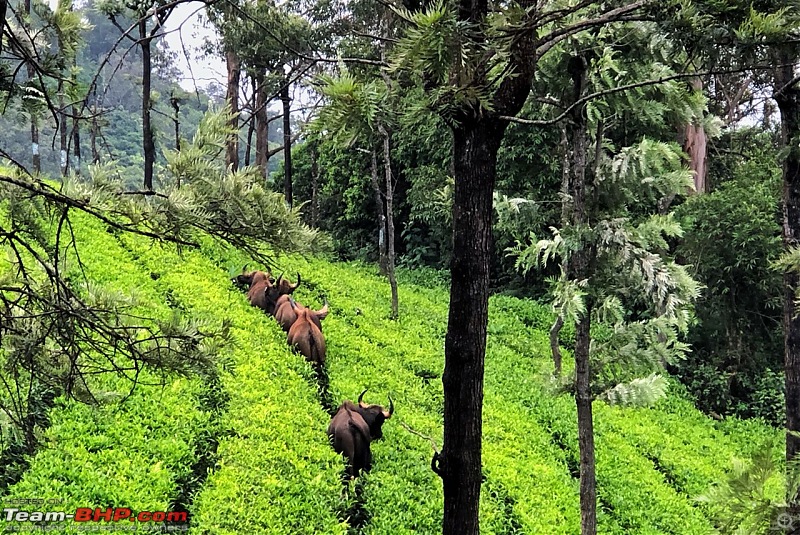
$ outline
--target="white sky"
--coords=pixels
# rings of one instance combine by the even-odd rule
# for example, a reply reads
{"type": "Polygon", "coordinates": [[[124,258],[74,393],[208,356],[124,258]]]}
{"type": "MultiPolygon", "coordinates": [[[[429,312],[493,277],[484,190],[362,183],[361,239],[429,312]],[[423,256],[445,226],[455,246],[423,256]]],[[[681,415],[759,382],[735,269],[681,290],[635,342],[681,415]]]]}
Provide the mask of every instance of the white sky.
{"type": "Polygon", "coordinates": [[[185,90],[194,90],[195,84],[200,88],[207,86],[210,82],[216,82],[224,86],[226,82],[225,64],[221,57],[212,56],[204,57],[200,49],[205,40],[217,41],[218,37],[215,30],[207,24],[203,26],[205,19],[205,10],[203,2],[189,2],[180,4],[176,7],[167,22],[166,27],[167,34],[165,38],[170,49],[178,55],[176,62],[178,69],[184,74],[180,84],[185,90]]]}

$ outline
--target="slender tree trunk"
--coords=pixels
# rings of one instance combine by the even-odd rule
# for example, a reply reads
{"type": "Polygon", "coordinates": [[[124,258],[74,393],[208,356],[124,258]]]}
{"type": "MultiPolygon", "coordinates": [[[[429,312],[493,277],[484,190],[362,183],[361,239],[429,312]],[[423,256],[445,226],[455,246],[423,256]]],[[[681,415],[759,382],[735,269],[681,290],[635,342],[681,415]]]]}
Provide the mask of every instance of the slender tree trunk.
{"type": "Polygon", "coordinates": [[[312,183],[311,212],[311,226],[316,227],[318,223],[319,212],[318,201],[319,166],[318,165],[318,153],[316,143],[312,141],[311,146],[311,179],[312,183]]]}
{"type": "MultiPolygon", "coordinates": [[[[69,164],[68,149],[68,117],[66,111],[66,105],[63,93],[63,83],[59,82],[58,92],[59,108],[59,122],[60,152],[60,165],[61,175],[65,177],[68,173],[69,164]]],[[[59,49],[61,49],[61,45],[59,42],[59,49]]]]}
{"type": "Polygon", "coordinates": [[[562,357],[560,352],[559,339],[559,335],[564,323],[564,317],[559,313],[549,332],[550,343],[554,366],[554,374],[557,378],[561,376],[562,368],[562,357]]]}
{"type": "MultiPolygon", "coordinates": [[[[786,461],[797,459],[800,454],[800,437],[790,434],[800,432],[800,319],[796,304],[797,289],[800,284],[800,274],[788,270],[784,275],[784,301],[783,320],[785,348],[785,392],[787,433],[786,438],[786,461]]],[[[798,58],[784,47],[777,52],[774,96],[781,115],[782,143],[783,147],[795,147],[800,139],[800,90],[794,80],[794,66],[798,58]]],[[[800,155],[797,150],[787,150],[782,169],[783,183],[783,243],[786,251],[800,246],[800,155]]],[[[789,512],[795,519],[800,518],[800,495],[787,496],[789,512]]]]}
{"type": "MultiPolygon", "coordinates": [[[[684,140],[683,149],[689,156],[689,162],[690,168],[694,173],[694,188],[696,193],[706,193],[706,183],[707,143],[707,138],[703,124],[691,121],[684,126],[684,140]]],[[[702,91],[703,87],[700,77],[691,79],[691,84],[694,91],[702,91]]]]}
{"type": "Polygon", "coordinates": [[[386,218],[384,209],[383,194],[381,190],[378,175],[377,153],[374,147],[371,152],[371,181],[375,195],[377,213],[378,217],[378,239],[379,261],[379,267],[382,275],[388,275],[388,258],[386,246],[386,218]]]}
{"type": "MultiPolygon", "coordinates": [[[[576,390],[575,394],[578,420],[578,434],[580,457],[580,492],[581,514],[581,535],[593,535],[597,533],[596,516],[596,493],[595,452],[593,428],[592,401],[590,386],[591,377],[589,360],[591,303],[587,303],[586,313],[576,325],[576,342],[574,355],[576,371],[576,390]]],[[[575,267],[576,272],[587,268],[584,259],[580,259],[575,267]]],[[[579,255],[586,256],[583,252],[579,255]]]]}
{"type": "Polygon", "coordinates": [[[81,165],[82,161],[81,154],[81,146],[79,114],[78,106],[72,105],[72,135],[73,153],[72,164],[74,172],[79,176],[81,172],[81,165]]]}
{"type": "MultiPolygon", "coordinates": [[[[597,530],[596,523],[596,494],[595,455],[592,414],[591,378],[589,356],[591,298],[586,296],[586,314],[576,323],[576,342],[574,354],[576,374],[576,388],[575,395],[577,410],[580,465],[581,535],[595,535],[597,530]]],[[[568,191],[570,202],[570,219],[573,226],[580,227],[589,224],[590,203],[593,198],[586,179],[588,139],[586,114],[585,105],[576,107],[570,115],[566,133],[570,141],[569,182],[568,191]]],[[[567,265],[567,275],[572,280],[582,280],[590,278],[595,250],[592,244],[584,242],[571,256],[567,265]]],[[[586,93],[588,61],[582,56],[575,56],[570,60],[568,70],[573,80],[573,102],[577,101],[586,93]]]]}
{"type": "Polygon", "coordinates": [[[393,194],[394,188],[391,167],[391,159],[390,134],[383,125],[379,123],[378,129],[383,139],[383,150],[385,177],[386,203],[386,226],[387,230],[386,243],[388,276],[392,293],[391,314],[392,319],[398,318],[399,303],[397,283],[395,273],[395,235],[393,215],[393,194]]]}
{"type": "Polygon", "coordinates": [[[172,119],[174,127],[175,145],[176,152],[181,150],[180,135],[179,117],[180,107],[180,103],[177,97],[171,96],[170,99],[170,103],[174,111],[172,119]]]}
{"type": "MultiPolygon", "coordinates": [[[[32,163],[34,173],[41,173],[41,159],[39,151],[39,131],[36,117],[32,113],[31,118],[31,129],[30,127],[31,137],[32,163]]],[[[26,67],[29,83],[32,83],[36,74],[34,66],[29,62],[26,67]]],[[[31,13],[31,0],[25,0],[24,4],[25,12],[29,17],[31,13]]]]}
{"type": "Polygon", "coordinates": [[[284,191],[285,199],[290,208],[293,206],[292,191],[292,170],[291,147],[291,124],[290,107],[291,101],[289,80],[285,80],[280,92],[280,96],[283,106],[283,127],[284,149],[284,191]]]}
{"type": "Polygon", "coordinates": [[[256,156],[255,163],[261,171],[263,178],[267,177],[268,160],[269,156],[268,139],[267,92],[265,76],[265,70],[259,69],[256,74],[256,84],[255,114],[256,124],[255,128],[256,138],[256,156]]]}
{"type": "Polygon", "coordinates": [[[239,96],[240,72],[241,72],[240,61],[235,51],[229,46],[226,50],[227,87],[226,98],[227,103],[232,115],[229,125],[235,131],[230,136],[226,145],[226,166],[230,168],[234,171],[238,169],[239,165],[239,96]]]}
{"type": "Polygon", "coordinates": [[[3,44],[2,35],[4,34],[6,22],[6,16],[8,4],[7,0],[0,0],[0,54],[2,54],[3,48],[3,44]]]}
{"type": "Polygon", "coordinates": [[[488,315],[489,269],[492,252],[492,196],[496,175],[497,154],[505,127],[504,123],[489,119],[482,120],[472,116],[465,119],[454,130],[454,169],[456,178],[453,207],[453,252],[451,262],[451,285],[448,327],[445,343],[445,368],[442,379],[444,388],[444,435],[443,448],[434,465],[443,482],[444,498],[443,535],[475,535],[479,533],[478,513],[481,481],[481,449],[484,364],[488,315]]]}
{"type": "Polygon", "coordinates": [[[245,166],[249,166],[251,161],[252,145],[252,140],[255,128],[255,117],[251,116],[248,120],[248,128],[246,148],[245,157],[245,166]]]}
{"type": "Polygon", "coordinates": [[[92,156],[92,162],[96,164],[100,162],[100,156],[97,147],[97,138],[99,135],[99,123],[97,115],[100,111],[100,107],[98,105],[97,94],[97,90],[95,85],[92,94],[91,119],[90,136],[90,145],[92,156]]]}
{"type": "Polygon", "coordinates": [[[140,44],[142,51],[142,124],[144,163],[144,191],[153,191],[153,177],[155,157],[155,148],[154,137],[151,122],[151,74],[152,70],[151,59],[151,40],[147,35],[147,17],[143,15],[138,24],[140,44]]]}

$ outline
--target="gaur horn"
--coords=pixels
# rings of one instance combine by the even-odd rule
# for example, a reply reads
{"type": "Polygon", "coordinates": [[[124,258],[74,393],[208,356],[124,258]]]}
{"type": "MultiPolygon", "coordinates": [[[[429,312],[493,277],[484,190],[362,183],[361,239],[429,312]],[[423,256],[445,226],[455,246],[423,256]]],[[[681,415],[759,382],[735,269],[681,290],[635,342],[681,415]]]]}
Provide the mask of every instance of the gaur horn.
{"type": "Polygon", "coordinates": [[[358,401],[359,406],[366,408],[368,405],[362,401],[364,395],[367,391],[369,389],[364,389],[359,396],[357,401],[358,401]]]}
{"type": "Polygon", "coordinates": [[[283,271],[279,276],[275,283],[276,288],[277,287],[279,286],[283,276],[283,271]]]}
{"type": "Polygon", "coordinates": [[[297,282],[294,286],[290,284],[291,289],[294,290],[301,284],[301,279],[300,274],[301,273],[297,272],[297,282]]]}
{"type": "Polygon", "coordinates": [[[249,264],[245,264],[242,268],[242,273],[245,273],[247,269],[248,265],[249,264]]]}
{"type": "Polygon", "coordinates": [[[390,395],[389,397],[389,409],[387,413],[387,411],[383,411],[384,418],[386,419],[390,419],[394,411],[394,408],[393,401],[390,395]]]}

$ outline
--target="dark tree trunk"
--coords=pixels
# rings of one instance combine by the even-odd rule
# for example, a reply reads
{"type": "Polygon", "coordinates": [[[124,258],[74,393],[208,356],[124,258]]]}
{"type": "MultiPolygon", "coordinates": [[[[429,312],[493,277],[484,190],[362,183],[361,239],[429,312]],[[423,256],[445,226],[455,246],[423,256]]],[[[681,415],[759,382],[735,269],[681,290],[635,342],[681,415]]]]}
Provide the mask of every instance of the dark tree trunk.
{"type": "Polygon", "coordinates": [[[226,147],[226,166],[235,171],[239,168],[239,126],[238,122],[239,104],[240,62],[238,56],[231,48],[226,50],[227,86],[226,101],[232,114],[230,125],[234,132],[229,138],[226,147]]]}
{"type": "Polygon", "coordinates": [[[291,99],[290,94],[290,83],[287,79],[281,88],[281,93],[280,95],[283,107],[283,128],[284,150],[284,191],[285,199],[290,208],[293,206],[292,191],[292,171],[291,148],[291,133],[290,110],[291,99]]]}
{"type": "Polygon", "coordinates": [[[560,332],[564,324],[564,320],[563,315],[559,314],[551,327],[549,334],[551,350],[554,364],[554,374],[557,378],[561,376],[562,368],[562,357],[560,352],[559,337],[560,332]]]}
{"type": "Polygon", "coordinates": [[[395,233],[393,215],[393,196],[394,188],[391,167],[391,159],[390,134],[380,122],[377,127],[383,138],[384,164],[385,175],[386,219],[386,231],[387,273],[390,283],[392,297],[391,308],[391,315],[392,319],[397,319],[399,310],[399,303],[397,283],[395,273],[395,233]]]}
{"type": "MultiPolygon", "coordinates": [[[[786,461],[797,459],[800,454],[800,438],[791,432],[800,432],[800,319],[796,304],[796,297],[800,278],[800,274],[793,271],[787,271],[784,276],[784,301],[783,320],[785,349],[785,392],[787,433],[786,438],[786,461]]],[[[794,78],[793,66],[797,60],[796,55],[782,48],[777,54],[775,77],[775,92],[774,96],[780,112],[782,129],[782,146],[787,147],[795,147],[800,138],[800,91],[794,78]]],[[[795,149],[787,150],[783,165],[783,243],[786,251],[800,246],[800,153],[795,149]]],[[[787,496],[789,512],[794,518],[800,518],[800,495],[787,496]]]]}
{"type": "MultiPolygon", "coordinates": [[[[41,159],[39,151],[39,131],[36,117],[31,114],[31,126],[30,130],[31,134],[32,164],[34,173],[41,173],[41,159]]],[[[36,74],[34,66],[29,62],[26,67],[29,82],[32,83],[36,74]]],[[[25,0],[24,5],[25,12],[29,17],[31,13],[31,0],[25,0]]],[[[2,36],[2,32],[0,32],[0,41],[2,36]]],[[[5,24],[5,18],[3,20],[5,24]]]]}
{"type": "Polygon", "coordinates": [[[80,126],[78,115],[79,111],[77,106],[72,105],[72,134],[73,154],[72,165],[75,173],[79,175],[81,171],[81,162],[82,164],[81,151],[80,126]]]}
{"type": "Polygon", "coordinates": [[[180,108],[180,103],[178,98],[171,96],[170,99],[170,103],[174,111],[174,114],[172,118],[174,127],[175,143],[175,147],[176,151],[181,151],[180,134],[179,116],[180,108]]]}
{"type": "Polygon", "coordinates": [[[140,44],[142,51],[142,126],[144,161],[144,191],[153,191],[153,176],[155,157],[155,148],[154,137],[151,122],[151,74],[152,70],[151,59],[151,40],[147,35],[147,21],[146,16],[142,16],[138,24],[140,44]]]}
{"type": "Polygon", "coordinates": [[[374,147],[371,153],[371,181],[375,196],[378,219],[378,239],[379,261],[379,267],[382,275],[388,275],[388,261],[386,245],[386,219],[383,198],[384,196],[381,190],[378,175],[377,153],[374,147]]]}
{"type": "Polygon", "coordinates": [[[453,207],[453,250],[451,262],[451,285],[448,327],[445,343],[445,367],[442,379],[444,387],[444,438],[442,450],[438,457],[437,471],[443,480],[444,500],[443,535],[474,535],[479,533],[478,511],[482,476],[481,458],[483,380],[488,316],[489,270],[492,253],[492,196],[496,175],[496,160],[505,125],[495,120],[470,117],[454,129],[454,169],[456,178],[453,207]]]}
{"type": "Polygon", "coordinates": [[[2,35],[4,34],[6,22],[6,16],[8,4],[7,0],[0,0],[0,54],[2,54],[3,49],[2,42],[3,44],[2,35]]]}
{"type": "Polygon", "coordinates": [[[97,98],[97,90],[95,85],[92,91],[91,121],[90,134],[90,147],[92,155],[92,163],[99,163],[100,157],[97,147],[97,138],[99,135],[99,123],[97,115],[99,113],[100,109],[97,98]]]}
{"type": "Polygon", "coordinates": [[[255,117],[251,116],[248,121],[248,128],[246,148],[245,155],[245,166],[249,166],[251,161],[252,145],[252,140],[255,128],[255,117]]]}
{"type": "Polygon", "coordinates": [[[58,89],[59,97],[59,125],[60,149],[60,168],[62,177],[68,174],[69,163],[68,148],[68,116],[66,112],[66,105],[63,93],[63,84],[60,80],[58,89]]]}
{"type": "MultiPolygon", "coordinates": [[[[585,316],[576,324],[576,342],[574,355],[576,371],[576,390],[575,394],[578,420],[578,433],[580,457],[580,493],[581,515],[581,535],[593,535],[597,533],[596,510],[596,492],[595,453],[593,427],[592,400],[590,385],[591,378],[589,358],[590,338],[590,322],[591,304],[587,303],[585,316]]],[[[588,268],[584,258],[576,260],[576,271],[588,268]]],[[[577,253],[583,257],[588,256],[584,253],[577,253]]]]}
{"type": "Polygon", "coordinates": [[[255,79],[256,87],[255,110],[256,156],[255,163],[261,171],[262,177],[267,178],[268,154],[268,140],[267,92],[265,76],[265,72],[262,68],[256,72],[255,79]]]}
{"type": "Polygon", "coordinates": [[[316,227],[318,223],[319,210],[318,203],[318,188],[319,176],[318,155],[316,143],[312,141],[311,146],[311,179],[312,183],[311,212],[311,226],[316,227]]]}
{"type": "MultiPolygon", "coordinates": [[[[580,460],[581,535],[596,535],[596,490],[594,438],[593,431],[590,363],[589,358],[591,297],[586,296],[586,314],[576,323],[576,342],[574,354],[576,374],[576,389],[575,394],[577,410],[580,460]]],[[[593,198],[586,176],[588,141],[586,110],[583,104],[575,108],[570,114],[567,129],[570,156],[568,182],[568,191],[570,202],[570,221],[574,227],[589,225],[590,204],[593,198]]],[[[584,242],[570,257],[567,267],[567,275],[572,280],[584,280],[590,278],[595,250],[593,244],[584,242]]],[[[581,56],[575,56],[570,60],[568,69],[573,81],[573,102],[577,101],[585,94],[586,86],[587,60],[581,56]]],[[[602,128],[598,128],[598,135],[602,136],[602,128]]]]}

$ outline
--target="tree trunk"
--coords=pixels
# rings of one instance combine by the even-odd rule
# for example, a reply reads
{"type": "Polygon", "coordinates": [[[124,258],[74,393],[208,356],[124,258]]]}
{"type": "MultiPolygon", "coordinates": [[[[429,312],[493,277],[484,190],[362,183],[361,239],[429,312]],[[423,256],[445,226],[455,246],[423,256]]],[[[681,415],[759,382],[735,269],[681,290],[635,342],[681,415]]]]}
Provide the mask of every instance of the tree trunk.
{"type": "Polygon", "coordinates": [[[6,16],[8,4],[7,0],[0,0],[0,54],[2,54],[3,48],[3,43],[2,36],[4,33],[6,22],[6,16]]]}
{"type": "MultiPolygon", "coordinates": [[[[31,118],[31,126],[30,130],[31,134],[32,164],[34,173],[41,173],[41,159],[39,151],[39,131],[36,117],[32,113],[31,118]]],[[[29,83],[32,83],[36,74],[34,66],[31,63],[27,63],[27,72],[29,83]]],[[[31,0],[25,0],[24,5],[25,12],[30,18],[31,12],[31,0]]],[[[2,36],[2,32],[0,32],[0,39],[2,36]]],[[[5,17],[3,20],[5,25],[5,17]]]]}
{"type": "MultiPolygon", "coordinates": [[[[68,117],[66,111],[66,105],[63,93],[63,82],[59,81],[58,93],[59,105],[59,110],[58,114],[59,120],[60,154],[60,165],[61,175],[66,177],[68,173],[69,160],[68,153],[68,133],[67,129],[68,117]]],[[[61,49],[61,45],[59,42],[59,49],[61,49]]]]}
{"type": "Polygon", "coordinates": [[[475,535],[479,533],[478,511],[482,476],[481,458],[483,380],[488,316],[489,270],[492,253],[492,196],[496,175],[497,154],[506,124],[490,119],[483,120],[469,116],[453,129],[455,185],[453,208],[453,251],[451,261],[451,284],[448,326],[445,342],[445,367],[442,379],[444,390],[444,441],[436,468],[443,481],[444,499],[443,535],[475,535]]]}
{"type": "Polygon", "coordinates": [[[231,111],[232,115],[229,125],[235,131],[230,136],[226,145],[226,167],[230,168],[235,172],[239,166],[239,126],[238,122],[239,104],[240,62],[238,57],[234,50],[227,48],[226,53],[227,85],[226,101],[231,111]]]}
{"type": "Polygon", "coordinates": [[[180,138],[179,121],[180,103],[177,97],[171,96],[170,99],[170,103],[174,110],[174,114],[172,118],[174,127],[175,143],[175,150],[180,151],[181,149],[180,138]]]}
{"type": "Polygon", "coordinates": [[[319,176],[318,155],[316,143],[312,141],[311,146],[311,180],[312,184],[311,211],[311,226],[316,227],[318,223],[319,210],[318,203],[318,190],[319,176]]]}
{"type": "Polygon", "coordinates": [[[283,106],[283,127],[284,149],[284,193],[287,204],[291,208],[293,204],[292,193],[292,171],[291,148],[291,133],[290,110],[291,99],[290,96],[290,84],[289,80],[285,80],[281,90],[281,98],[283,106]]]}
{"type": "MultiPolygon", "coordinates": [[[[590,324],[591,304],[587,303],[585,316],[576,324],[576,342],[574,355],[576,371],[576,390],[575,394],[577,410],[580,459],[580,493],[581,515],[581,535],[593,535],[597,533],[596,516],[596,492],[595,455],[592,408],[592,399],[590,387],[591,378],[589,357],[590,339],[590,324]]],[[[582,258],[576,267],[578,271],[588,268],[582,258]]],[[[586,256],[585,253],[577,253],[581,256],[586,256]]]]}
{"type": "MultiPolygon", "coordinates": [[[[576,323],[576,343],[574,353],[576,376],[576,388],[575,395],[577,411],[580,465],[581,535],[596,535],[596,488],[594,442],[590,383],[591,379],[589,358],[590,338],[590,313],[592,304],[589,296],[586,296],[586,314],[576,323]]],[[[570,143],[568,190],[570,201],[570,222],[575,227],[582,227],[589,224],[590,203],[593,197],[587,190],[591,187],[586,176],[588,141],[587,124],[585,104],[577,107],[570,113],[567,132],[570,143]]],[[[584,242],[571,256],[567,264],[567,276],[574,281],[584,280],[590,278],[595,250],[593,244],[584,242]]],[[[575,56],[570,59],[568,69],[573,82],[573,102],[577,102],[586,93],[588,63],[585,57],[575,56]]],[[[603,135],[600,129],[597,135],[603,135]]]]}
{"type": "MultiPolygon", "coordinates": [[[[800,454],[800,437],[794,435],[790,432],[800,432],[800,320],[795,301],[800,280],[800,274],[788,270],[784,275],[784,300],[783,319],[785,350],[785,392],[787,433],[786,438],[786,461],[797,459],[800,454]]],[[[794,79],[793,66],[797,60],[796,56],[785,49],[779,49],[777,53],[774,96],[780,112],[782,131],[781,139],[783,147],[795,147],[800,137],[800,92],[794,79]]],[[[787,150],[782,169],[783,183],[783,243],[786,251],[800,246],[800,153],[796,150],[787,150]]],[[[800,518],[800,495],[787,496],[789,512],[795,519],[800,518]]]]}
{"type": "Polygon", "coordinates": [[[562,357],[560,352],[559,339],[559,334],[564,324],[564,317],[559,313],[549,332],[550,343],[554,366],[554,376],[559,377],[561,376],[562,368],[562,357]]]}
{"type": "MultiPolygon", "coordinates": [[[[707,152],[707,137],[703,125],[698,122],[691,121],[684,126],[684,140],[683,149],[689,156],[689,165],[694,174],[694,185],[695,193],[702,193],[706,192],[706,174],[707,152]]],[[[694,91],[702,91],[703,87],[701,78],[692,78],[691,84],[694,91]]]]}
{"type": "Polygon", "coordinates": [[[386,224],[387,234],[386,238],[387,262],[387,272],[390,283],[392,297],[391,308],[391,318],[394,319],[398,318],[399,303],[397,283],[395,273],[395,236],[393,216],[393,194],[394,188],[392,176],[391,163],[390,134],[381,123],[378,123],[378,129],[382,136],[383,140],[386,200],[386,224]]]}
{"type": "Polygon", "coordinates": [[[151,122],[151,40],[147,36],[147,18],[143,15],[139,22],[139,36],[142,53],[142,125],[143,141],[144,163],[144,191],[153,191],[153,176],[155,157],[155,145],[151,122]]]}
{"type": "Polygon", "coordinates": [[[375,148],[371,152],[371,181],[375,195],[378,218],[378,236],[379,266],[382,275],[388,275],[388,258],[386,246],[386,218],[384,208],[383,197],[378,177],[378,173],[377,154],[375,148]]]}
{"type": "Polygon", "coordinates": [[[251,116],[248,120],[248,130],[246,147],[245,156],[245,166],[249,166],[251,161],[252,145],[252,140],[255,128],[255,117],[251,116]]]}
{"type": "Polygon", "coordinates": [[[265,71],[261,69],[256,72],[255,78],[256,88],[255,108],[256,155],[255,164],[261,171],[262,177],[267,178],[268,154],[268,129],[267,106],[267,93],[265,75],[265,71]]]}
{"type": "Polygon", "coordinates": [[[80,126],[79,119],[79,111],[76,105],[72,105],[72,132],[73,154],[72,163],[73,169],[76,175],[80,175],[81,171],[81,162],[82,164],[81,151],[80,126]]]}

